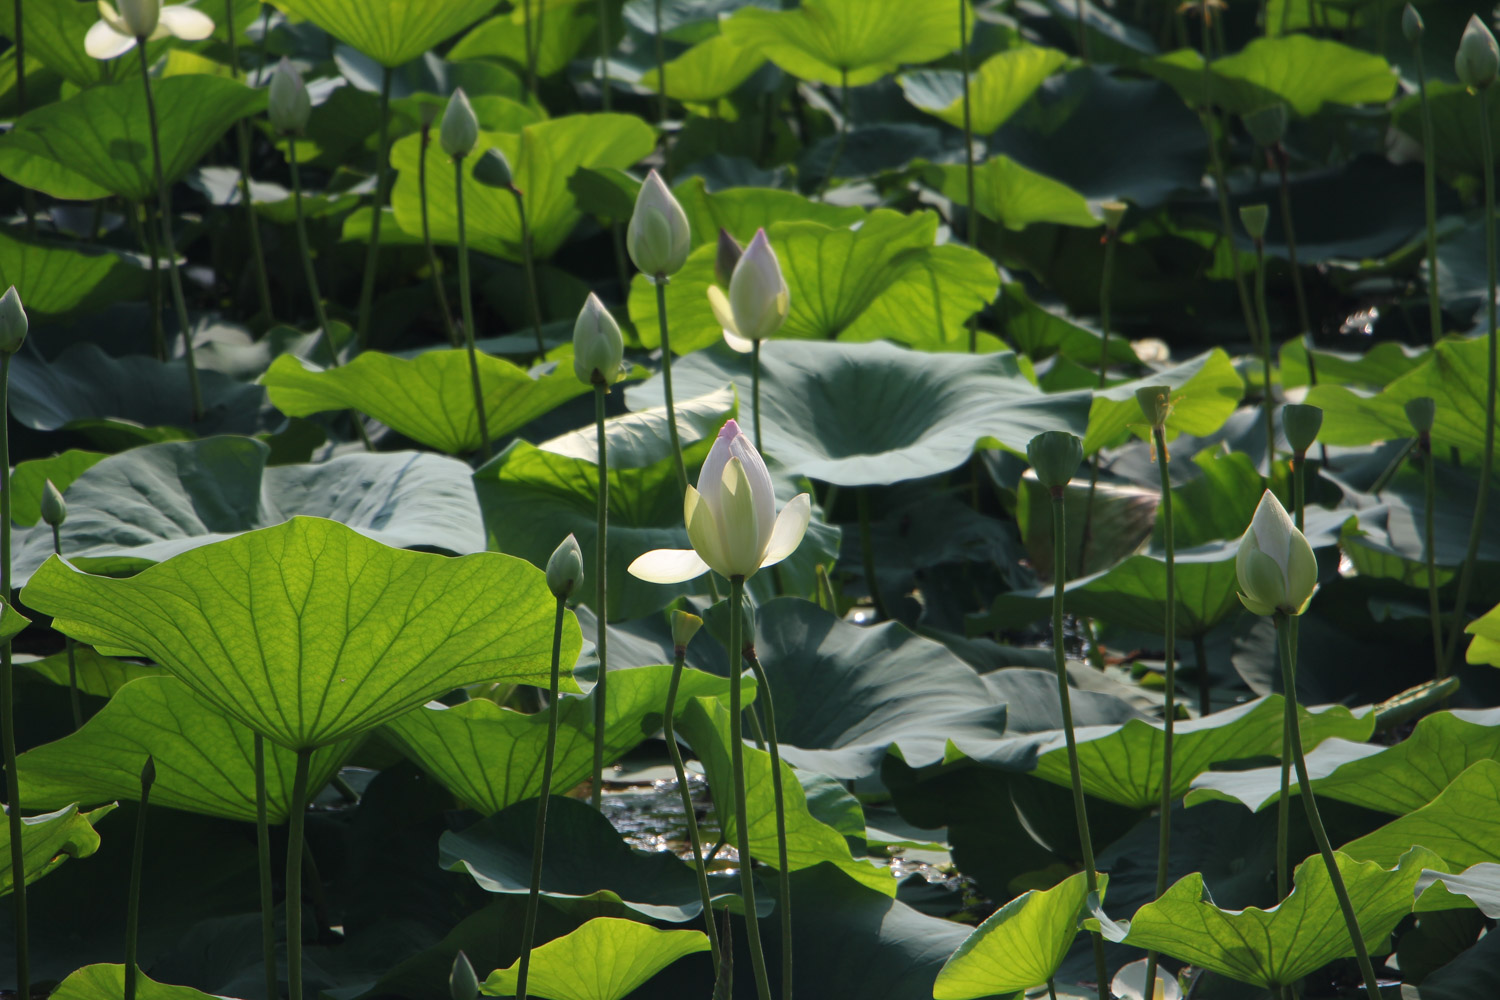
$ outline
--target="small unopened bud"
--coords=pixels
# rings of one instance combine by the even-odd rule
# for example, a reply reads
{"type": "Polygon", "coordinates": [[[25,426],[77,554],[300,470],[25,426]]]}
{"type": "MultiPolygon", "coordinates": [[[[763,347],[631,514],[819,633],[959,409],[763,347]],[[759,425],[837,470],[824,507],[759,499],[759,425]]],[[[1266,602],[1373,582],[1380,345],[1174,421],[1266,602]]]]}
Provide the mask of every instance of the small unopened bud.
{"type": "Polygon", "coordinates": [[[1261,147],[1272,147],[1277,145],[1284,137],[1288,122],[1288,112],[1285,104],[1278,102],[1245,113],[1243,117],[1244,125],[1254,141],[1261,147]]]}
{"type": "Polygon", "coordinates": [[[1269,219],[1269,208],[1265,204],[1244,205],[1240,209],[1241,221],[1247,233],[1253,241],[1259,243],[1264,239],[1269,219]]]}
{"type": "Polygon", "coordinates": [[[1424,435],[1430,433],[1435,421],[1436,403],[1432,397],[1417,397],[1405,403],[1405,412],[1412,427],[1418,435],[1424,435]]]}
{"type": "Polygon", "coordinates": [[[1465,86],[1475,90],[1487,88],[1495,79],[1500,69],[1500,50],[1493,35],[1483,21],[1476,15],[1471,15],[1461,38],[1455,59],[1456,75],[1465,86]]]}
{"type": "Polygon", "coordinates": [[[641,186],[627,232],[627,247],[630,257],[640,271],[653,276],[669,276],[681,269],[691,249],[691,234],[688,220],[683,208],[653,169],[641,186]]]}
{"type": "Polygon", "coordinates": [[[148,755],[140,773],[140,785],[143,797],[148,793],[153,785],[156,778],[156,768],[153,756],[148,755]]]}
{"type": "Polygon", "coordinates": [[[546,580],[550,591],[559,600],[565,599],[583,582],[584,576],[582,551],[575,537],[571,532],[551,555],[546,568],[546,580]]]}
{"type": "Polygon", "coordinates": [[[1128,210],[1128,204],[1118,201],[1108,201],[1101,204],[1100,207],[1105,225],[1110,234],[1117,233],[1128,210]]]}
{"type": "Polygon", "coordinates": [[[119,0],[118,7],[120,18],[131,33],[138,38],[150,38],[156,31],[159,23],[161,4],[160,0],[119,0]]]}
{"type": "Polygon", "coordinates": [[[1403,9],[1402,18],[1402,32],[1408,42],[1415,44],[1420,41],[1424,33],[1424,23],[1420,14],[1411,3],[1407,3],[1403,9]]]}
{"type": "Polygon", "coordinates": [[[28,319],[18,292],[12,284],[0,299],[0,353],[15,354],[23,344],[29,328],[28,319]]]}
{"type": "Polygon", "coordinates": [[[743,248],[727,230],[721,227],[719,231],[715,259],[715,277],[718,284],[727,289],[730,285],[734,270],[744,252],[743,248]]]}
{"type": "Polygon", "coordinates": [[[1135,395],[1138,403],[1149,425],[1154,429],[1164,427],[1171,410],[1170,396],[1172,387],[1165,385],[1155,385],[1137,389],[1135,395]]]}
{"type": "Polygon", "coordinates": [[[1027,447],[1027,456],[1041,483],[1055,494],[1067,486],[1083,459],[1082,442],[1078,436],[1066,431],[1047,431],[1033,437],[1027,447]]]}
{"type": "Polygon", "coordinates": [[[756,234],[735,267],[729,286],[728,298],[738,335],[752,341],[766,339],[780,329],[789,314],[790,294],[777,257],[762,228],[756,234]]]}
{"type": "Polygon", "coordinates": [[[439,137],[441,147],[450,157],[461,158],[471,153],[478,139],[478,119],[464,91],[460,88],[454,91],[443,116],[439,137]]]}
{"type": "Polygon", "coordinates": [[[1320,430],[1323,419],[1323,410],[1318,406],[1307,404],[1289,404],[1282,406],[1282,423],[1284,435],[1294,454],[1299,458],[1305,455],[1315,441],[1320,430]]]}
{"type": "Polygon", "coordinates": [[[472,175],[477,182],[487,187],[499,189],[510,189],[513,184],[513,175],[511,167],[503,152],[497,148],[491,147],[479,156],[473,168],[472,175]]]}
{"type": "Polygon", "coordinates": [[[273,71],[269,91],[269,119],[274,129],[280,134],[300,134],[306,127],[311,111],[311,99],[301,75],[284,56],[273,71]]]}
{"type": "Polygon", "coordinates": [[[684,650],[692,639],[703,625],[703,620],[699,616],[683,611],[677,610],[672,612],[671,621],[671,629],[674,646],[676,650],[684,650]]]}
{"type": "Polygon", "coordinates": [[[575,323],[573,341],[575,374],[583,382],[590,385],[601,383],[607,387],[618,379],[623,360],[624,347],[622,334],[617,323],[595,294],[590,293],[575,323]]]}
{"type": "Polygon", "coordinates": [[[61,491],[60,492],[49,478],[44,484],[40,506],[41,517],[46,524],[52,527],[58,527],[65,523],[67,515],[67,507],[61,491]]]}
{"type": "Polygon", "coordinates": [[[455,957],[449,979],[450,1000],[474,1000],[479,991],[479,983],[475,972],[464,951],[460,950],[455,957]]]}

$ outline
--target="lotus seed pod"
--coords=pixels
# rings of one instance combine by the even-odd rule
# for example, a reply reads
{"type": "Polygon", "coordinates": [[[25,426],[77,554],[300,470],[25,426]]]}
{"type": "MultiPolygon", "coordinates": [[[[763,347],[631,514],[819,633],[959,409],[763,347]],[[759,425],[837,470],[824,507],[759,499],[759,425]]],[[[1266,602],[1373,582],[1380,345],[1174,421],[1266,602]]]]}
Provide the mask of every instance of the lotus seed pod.
{"type": "Polygon", "coordinates": [[[1455,68],[1458,78],[1468,87],[1476,90],[1486,88],[1493,82],[1500,67],[1500,50],[1493,35],[1483,21],[1476,15],[1471,15],[1461,39],[1455,59],[1455,68]]]}
{"type": "Polygon", "coordinates": [[[487,187],[499,189],[510,189],[513,185],[513,175],[511,167],[503,152],[497,148],[491,147],[478,157],[471,174],[477,182],[487,187]]]}
{"type": "Polygon", "coordinates": [[[461,158],[471,153],[478,139],[479,125],[474,110],[461,87],[454,91],[444,113],[440,130],[440,146],[450,157],[461,158]]]}
{"type": "Polygon", "coordinates": [[[691,249],[691,233],[688,219],[683,209],[656,172],[652,169],[641,187],[627,231],[627,247],[630,257],[640,271],[653,276],[671,276],[681,269],[691,249]]]}
{"type": "Polygon", "coordinates": [[[474,1000],[479,991],[479,983],[475,972],[464,951],[459,950],[455,957],[450,975],[449,986],[451,1000],[474,1000]]]}
{"type": "Polygon", "coordinates": [[[150,38],[158,29],[161,7],[160,0],[119,0],[118,7],[120,18],[132,34],[137,38],[150,38]]]}
{"type": "Polygon", "coordinates": [[[28,319],[16,288],[12,284],[0,299],[0,352],[13,355],[20,349],[28,331],[28,319]]]}
{"type": "Polygon", "coordinates": [[[1056,493],[1068,484],[1082,461],[1083,457],[1082,442],[1078,436],[1066,431],[1047,431],[1033,437],[1027,447],[1027,456],[1041,483],[1056,493]]]}
{"type": "Polygon", "coordinates": [[[1244,125],[1257,145],[1264,147],[1276,146],[1284,137],[1288,122],[1288,115],[1286,105],[1279,102],[1246,113],[1243,117],[1244,125]]]}
{"type": "Polygon", "coordinates": [[[1117,232],[1128,210],[1128,205],[1123,202],[1115,201],[1108,201],[1100,205],[1106,229],[1111,233],[1117,232]]]}
{"type": "Polygon", "coordinates": [[[744,253],[744,249],[727,230],[721,227],[718,236],[715,261],[715,277],[718,285],[727,289],[730,285],[735,268],[744,253]]]}
{"type": "Polygon", "coordinates": [[[1240,211],[1241,221],[1248,235],[1258,243],[1264,239],[1269,219],[1269,207],[1263,204],[1241,206],[1240,211]]]}
{"type": "Polygon", "coordinates": [[[1242,603],[1253,613],[1268,616],[1274,614],[1301,615],[1317,587],[1317,563],[1312,547],[1271,491],[1266,490],[1256,510],[1252,522],[1240,542],[1236,557],[1236,569],[1242,603]]]}
{"type": "Polygon", "coordinates": [[[1283,433],[1295,456],[1303,457],[1315,441],[1320,430],[1323,419],[1323,410],[1316,405],[1290,403],[1283,406],[1281,410],[1283,433]]]}
{"type": "Polygon", "coordinates": [[[1411,3],[1407,3],[1403,9],[1402,20],[1402,31],[1408,42],[1415,44],[1421,40],[1424,32],[1424,23],[1420,14],[1411,3]]]}
{"type": "Polygon", "coordinates": [[[67,507],[61,491],[60,492],[49,478],[44,484],[40,507],[41,517],[46,524],[52,527],[58,527],[65,523],[67,515],[67,507]]]}
{"type": "Polygon", "coordinates": [[[1422,435],[1429,434],[1435,422],[1436,404],[1432,397],[1417,397],[1405,403],[1405,411],[1410,423],[1417,434],[1422,435]]]}
{"type": "Polygon", "coordinates": [[[583,557],[580,547],[574,535],[570,533],[551,555],[546,568],[546,580],[550,591],[558,599],[566,599],[584,580],[583,557]]]}
{"type": "Polygon", "coordinates": [[[280,134],[299,134],[304,131],[310,116],[311,100],[301,75],[284,56],[273,72],[269,90],[269,119],[274,129],[280,134]]]}
{"type": "Polygon", "coordinates": [[[590,385],[601,383],[607,387],[617,380],[622,366],[624,346],[622,333],[617,323],[595,294],[590,293],[575,323],[573,341],[575,374],[583,382],[590,385]]]}
{"type": "Polygon", "coordinates": [[[1171,387],[1166,385],[1155,385],[1137,389],[1135,395],[1139,406],[1148,423],[1153,429],[1164,427],[1171,410],[1171,387]]]}
{"type": "Polygon", "coordinates": [[[679,610],[674,610],[671,617],[671,628],[674,647],[678,650],[684,650],[692,639],[703,625],[703,620],[699,616],[679,610]]]}

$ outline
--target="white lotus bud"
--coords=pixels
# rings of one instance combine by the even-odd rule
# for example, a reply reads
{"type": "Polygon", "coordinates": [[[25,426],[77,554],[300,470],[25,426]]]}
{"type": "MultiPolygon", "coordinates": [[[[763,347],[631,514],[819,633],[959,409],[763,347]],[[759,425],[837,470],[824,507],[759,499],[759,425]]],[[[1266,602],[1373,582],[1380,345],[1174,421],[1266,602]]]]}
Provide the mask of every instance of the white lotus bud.
{"type": "Polygon", "coordinates": [[[654,276],[670,276],[682,268],[691,249],[691,232],[686,213],[656,172],[652,169],[641,187],[627,231],[627,248],[632,260],[641,272],[654,276]]]}

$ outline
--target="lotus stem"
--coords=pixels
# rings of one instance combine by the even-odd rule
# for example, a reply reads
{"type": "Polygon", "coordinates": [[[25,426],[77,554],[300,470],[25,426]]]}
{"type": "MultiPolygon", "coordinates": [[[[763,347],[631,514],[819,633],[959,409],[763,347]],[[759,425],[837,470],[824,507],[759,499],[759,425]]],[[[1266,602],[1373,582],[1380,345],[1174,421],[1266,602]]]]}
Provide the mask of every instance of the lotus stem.
{"type": "Polygon", "coordinates": [[[139,915],[146,828],[150,793],[155,774],[154,759],[148,755],[141,774],[140,786],[141,790],[133,850],[127,901],[124,982],[124,1000],[135,1000],[139,975],[138,957],[139,915]]]}
{"type": "Polygon", "coordinates": [[[1484,174],[1486,255],[1488,286],[1487,304],[1488,346],[1486,407],[1484,442],[1474,512],[1464,561],[1461,568],[1457,589],[1453,620],[1445,654],[1445,670],[1451,667],[1460,636],[1464,634],[1463,618],[1469,595],[1491,482],[1495,442],[1497,367],[1496,250],[1494,168],[1494,155],[1488,108],[1488,88],[1478,90],[1481,146],[1484,174]]]}
{"type": "Polygon", "coordinates": [[[841,67],[841,83],[840,87],[841,101],[841,120],[835,147],[818,190],[818,200],[823,201],[846,145],[850,122],[848,70],[841,67]]]}
{"type": "Polygon", "coordinates": [[[308,239],[304,217],[302,187],[300,180],[300,171],[295,141],[288,140],[288,161],[293,188],[295,226],[304,273],[316,320],[321,331],[331,367],[338,367],[338,357],[332,331],[322,299],[308,239]]]}
{"type": "Polygon", "coordinates": [[[668,118],[668,105],[666,64],[662,20],[662,7],[661,0],[653,0],[654,28],[654,52],[658,74],[657,84],[658,96],[658,124],[662,131],[664,148],[666,143],[666,126],[668,118]]]}
{"type": "Polygon", "coordinates": [[[1424,544],[1430,617],[1435,658],[1435,677],[1440,680],[1447,676],[1448,665],[1443,655],[1442,630],[1442,619],[1439,599],[1435,552],[1435,504],[1436,500],[1435,465],[1431,449],[1430,431],[1423,431],[1419,437],[1419,448],[1422,458],[1424,481],[1424,544]]]}
{"type": "Polygon", "coordinates": [[[779,903],[782,940],[782,969],[781,1000],[791,1000],[793,989],[793,942],[791,912],[790,881],[782,771],[774,706],[770,681],[762,667],[750,636],[744,647],[745,658],[750,665],[758,685],[757,707],[763,708],[765,717],[766,744],[770,754],[774,778],[773,789],[778,841],[780,898],[779,903]]]}
{"type": "Polygon", "coordinates": [[[1197,675],[1198,699],[1200,716],[1207,716],[1212,712],[1211,683],[1205,637],[1201,632],[1192,637],[1197,675]]]}
{"type": "Polygon", "coordinates": [[[271,868],[272,863],[269,828],[265,762],[265,742],[262,734],[256,733],[253,738],[256,792],[256,824],[263,961],[266,981],[266,997],[270,1000],[279,996],[278,973],[275,942],[274,899],[271,868]]]}
{"type": "Polygon", "coordinates": [[[1297,715],[1295,670],[1296,638],[1291,617],[1278,612],[1275,618],[1281,649],[1284,688],[1286,693],[1287,725],[1291,741],[1291,756],[1295,767],[1299,791],[1312,834],[1317,843],[1345,920],[1370,1000],[1380,1000],[1380,991],[1368,952],[1358,926],[1357,918],[1320,816],[1304,759],[1297,715]]]}
{"type": "MultiPolygon", "coordinates": [[[[610,111],[612,106],[612,96],[609,83],[608,60],[609,55],[608,6],[607,0],[598,0],[597,8],[599,43],[600,75],[599,76],[602,110],[606,112],[610,111]]],[[[717,965],[717,949],[715,949],[715,961],[717,965]]]]}
{"type": "Polygon", "coordinates": [[[1263,370],[1264,394],[1262,405],[1265,417],[1267,450],[1266,454],[1267,470],[1267,483],[1271,483],[1275,476],[1276,451],[1275,447],[1274,400],[1271,359],[1271,338],[1265,291],[1265,255],[1263,237],[1254,240],[1256,252],[1255,295],[1260,328],[1259,343],[1263,370]]]}
{"type": "MultiPolygon", "coordinates": [[[[965,215],[965,237],[970,247],[978,249],[977,233],[979,220],[974,210],[975,198],[975,163],[971,111],[971,67],[967,20],[968,0],[961,0],[959,5],[963,124],[965,148],[966,192],[965,215]]],[[[977,353],[977,318],[971,317],[969,321],[969,353],[977,353]]]]}
{"type": "Polygon", "coordinates": [[[595,597],[597,677],[594,693],[594,731],[591,803],[596,810],[601,807],[607,712],[607,543],[609,486],[607,456],[607,438],[605,426],[605,397],[609,390],[606,382],[596,381],[594,385],[598,483],[596,513],[595,597]]]}
{"type": "Polygon", "coordinates": [[[668,429],[680,488],[685,496],[688,483],[680,439],[676,422],[671,370],[672,358],[666,300],[666,286],[669,280],[665,274],[659,274],[654,277],[662,354],[662,370],[668,429]]]}
{"type": "Polygon", "coordinates": [[[880,592],[876,573],[871,528],[869,494],[869,487],[859,487],[856,491],[861,550],[864,574],[876,613],[883,619],[890,620],[890,616],[885,606],[880,592]]]}
{"type": "Polygon", "coordinates": [[[743,710],[739,680],[742,672],[740,661],[744,644],[742,635],[744,576],[730,576],[729,614],[730,748],[734,787],[734,805],[736,825],[736,844],[745,924],[758,1000],[772,1000],[762,947],[756,907],[744,770],[744,751],[741,714],[743,710]]]}
{"type": "Polygon", "coordinates": [[[1283,228],[1287,243],[1288,259],[1292,280],[1301,336],[1306,349],[1310,385],[1317,385],[1316,361],[1313,349],[1312,330],[1304,286],[1298,262],[1296,240],[1290,196],[1288,172],[1288,154],[1279,143],[1270,151],[1275,160],[1279,176],[1279,196],[1283,228]]]}
{"type": "MultiPolygon", "coordinates": [[[[1106,378],[1111,320],[1111,307],[1110,302],[1116,238],[1117,234],[1112,227],[1107,226],[1103,238],[1105,247],[1099,297],[1100,301],[1101,340],[1097,385],[1101,391],[1106,385],[1106,378]]],[[[1087,556],[1091,538],[1092,509],[1094,505],[1100,465],[1100,452],[1096,450],[1090,460],[1090,482],[1085,504],[1084,519],[1081,535],[1080,558],[1080,573],[1087,573],[1087,556]]]]}
{"type": "Polygon", "coordinates": [[[760,361],[761,341],[757,339],[752,342],[752,400],[753,422],[755,444],[758,451],[764,452],[761,429],[760,394],[760,387],[761,365],[760,361]]]}
{"type": "Polygon", "coordinates": [[[162,302],[158,251],[155,233],[152,229],[149,208],[146,203],[126,202],[126,213],[137,242],[149,258],[150,270],[150,311],[152,323],[152,342],[153,354],[158,361],[166,361],[167,357],[162,317],[162,302]]]}
{"type": "Polygon", "coordinates": [[[307,803],[311,750],[301,749],[297,755],[290,805],[285,883],[285,913],[287,948],[288,988],[289,1000],[303,1000],[302,963],[302,851],[307,803]]]}
{"type": "MultiPolygon", "coordinates": [[[[1097,872],[1080,772],[1067,675],[1063,625],[1064,607],[1064,585],[1066,581],[1066,521],[1065,491],[1063,487],[1051,488],[1051,500],[1054,542],[1053,647],[1059,698],[1068,755],[1077,829],[1085,868],[1086,889],[1091,896],[1098,893],[1097,872]]],[[[1102,937],[1097,930],[1092,933],[1099,1000],[1109,1000],[1109,979],[1104,955],[1102,937]]]]}
{"type": "Polygon", "coordinates": [[[490,439],[484,395],[479,370],[475,338],[466,232],[463,187],[463,156],[454,157],[460,288],[460,300],[464,338],[469,362],[472,389],[481,441],[480,450],[483,460],[488,462],[493,454],[490,439]]]}
{"type": "MultiPolygon", "coordinates": [[[[21,809],[16,764],[15,718],[12,649],[12,638],[6,635],[0,642],[0,720],[4,727],[0,737],[0,750],[3,754],[12,874],[17,978],[17,997],[30,997],[29,958],[29,938],[21,809]]],[[[9,605],[12,592],[12,499],[10,453],[7,427],[0,427],[0,598],[9,605]]],[[[8,413],[8,385],[12,354],[0,352],[0,414],[8,413]]]]}
{"type": "Polygon", "coordinates": [[[1434,344],[1441,338],[1443,329],[1437,261],[1435,158],[1437,150],[1433,135],[1433,125],[1427,90],[1424,61],[1420,44],[1413,44],[1416,65],[1422,122],[1425,221],[1428,268],[1427,288],[1431,337],[1434,344]]]}
{"type": "MultiPolygon", "coordinates": [[[[1166,892],[1170,854],[1173,756],[1176,681],[1175,676],[1175,559],[1170,476],[1168,468],[1169,455],[1163,426],[1157,424],[1153,429],[1161,480],[1161,496],[1166,569],[1165,636],[1164,752],[1161,775],[1158,857],[1154,900],[1166,892]]],[[[1151,951],[1148,955],[1145,983],[1149,989],[1155,982],[1158,959],[1157,952],[1151,951]]]]}
{"type": "Polygon", "coordinates": [[[528,99],[534,96],[537,88],[537,50],[540,41],[539,32],[535,30],[532,14],[532,0],[521,0],[523,15],[523,28],[525,59],[524,97],[528,99]]]}
{"type": "Polygon", "coordinates": [[[539,905],[540,886],[542,873],[548,804],[551,793],[560,705],[559,688],[562,632],[566,610],[565,597],[559,596],[556,601],[551,660],[548,711],[548,734],[544,752],[542,780],[538,795],[534,832],[532,864],[517,977],[516,998],[526,1000],[528,975],[539,905]]]}
{"type": "MultiPolygon", "coordinates": [[[[241,118],[235,122],[239,165],[239,186],[245,213],[260,311],[267,324],[274,322],[269,283],[257,218],[254,208],[249,179],[250,138],[245,119],[241,118]]],[[[230,66],[232,78],[238,80],[241,72],[236,27],[234,19],[234,0],[225,0],[226,14],[226,31],[230,52],[230,66]]]]}
{"type": "Polygon", "coordinates": [[[1086,64],[1089,60],[1087,49],[1087,42],[1085,12],[1085,0],[1077,0],[1076,8],[1077,14],[1077,32],[1079,56],[1086,64]]]}
{"type": "Polygon", "coordinates": [[[545,357],[546,349],[542,334],[539,292],[535,275],[532,241],[524,196],[518,187],[512,185],[510,189],[516,201],[521,231],[521,238],[524,270],[528,288],[528,295],[534,335],[537,348],[537,357],[539,361],[545,357]]]}
{"type": "MultiPolygon", "coordinates": [[[[72,636],[64,634],[68,668],[71,712],[75,731],[83,726],[83,720],[76,665],[76,643],[72,636]]],[[[60,525],[52,525],[52,533],[54,545],[54,553],[61,559],[60,525]]]]}
{"type": "Polygon", "coordinates": [[[382,81],[378,109],[379,121],[377,147],[376,184],[372,207],[371,229],[362,279],[357,318],[357,341],[361,351],[369,346],[369,327],[377,269],[382,218],[382,206],[389,173],[389,105],[393,74],[389,67],[383,67],[382,81]]]}
{"type": "MultiPolygon", "coordinates": [[[[1259,328],[1250,296],[1246,288],[1237,253],[1234,249],[1228,196],[1227,175],[1219,149],[1217,131],[1218,119],[1211,109],[1200,109],[1199,116],[1207,135],[1211,167],[1220,216],[1222,235],[1229,247],[1231,267],[1247,330],[1252,343],[1256,341],[1259,328]]],[[[1205,62],[1205,74],[1209,70],[1205,62]]]]}
{"type": "Polygon", "coordinates": [[[171,292],[183,340],[194,422],[202,419],[204,411],[202,394],[196,364],[192,335],[179,271],[171,218],[170,193],[164,178],[154,97],[146,51],[146,38],[137,38],[143,84],[145,89],[153,157],[153,162],[164,249],[167,257],[171,292]]]}
{"type": "Polygon", "coordinates": [[[418,187],[422,235],[435,295],[439,305],[445,330],[451,345],[456,349],[462,345],[447,298],[442,279],[441,268],[430,233],[426,159],[431,137],[431,125],[424,122],[420,131],[418,187]]]}
{"type": "MultiPolygon", "coordinates": [[[[678,786],[690,841],[703,911],[705,929],[710,943],[715,969],[720,965],[720,943],[713,912],[701,840],[689,784],[681,753],[674,733],[676,701],[680,680],[685,664],[686,647],[677,645],[674,650],[673,668],[666,700],[663,723],[664,736],[672,762],[678,786]]],[[[731,676],[730,683],[737,684],[739,679],[731,676]]]]}

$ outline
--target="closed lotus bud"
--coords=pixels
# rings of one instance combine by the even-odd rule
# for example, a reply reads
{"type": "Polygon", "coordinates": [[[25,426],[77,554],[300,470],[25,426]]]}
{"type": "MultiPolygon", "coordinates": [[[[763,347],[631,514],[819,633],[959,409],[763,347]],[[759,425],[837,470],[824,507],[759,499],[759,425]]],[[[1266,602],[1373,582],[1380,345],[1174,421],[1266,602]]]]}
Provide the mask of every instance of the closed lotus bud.
{"type": "Polygon", "coordinates": [[[149,38],[156,32],[159,22],[161,7],[161,0],[119,0],[118,7],[120,18],[131,33],[138,38],[149,38]]]}
{"type": "Polygon", "coordinates": [[[1128,204],[1118,201],[1109,201],[1101,204],[1101,210],[1106,228],[1112,234],[1117,232],[1128,210],[1128,204]]]}
{"type": "Polygon", "coordinates": [[[1317,587],[1317,563],[1312,547],[1273,494],[1267,489],[1258,505],[1251,524],[1240,542],[1236,558],[1236,569],[1242,603],[1252,612],[1259,615],[1285,614],[1300,615],[1305,609],[1317,587]]]}
{"type": "Polygon", "coordinates": [[[450,996],[452,1000],[474,1000],[479,991],[479,983],[475,972],[464,951],[460,950],[455,957],[449,981],[450,996]]]}
{"type": "Polygon", "coordinates": [[[676,650],[684,650],[692,639],[703,625],[703,619],[696,615],[678,610],[674,610],[671,617],[671,629],[674,646],[676,650]]]}
{"type": "Polygon", "coordinates": [[[1264,238],[1269,219],[1269,208],[1265,204],[1244,205],[1240,209],[1240,217],[1246,231],[1253,241],[1260,243],[1264,238]]]}
{"type": "Polygon", "coordinates": [[[546,568],[546,579],[549,590],[558,600],[566,599],[584,580],[583,557],[580,547],[574,535],[570,533],[551,555],[546,568]]]}
{"type": "Polygon", "coordinates": [[[1069,483],[1083,459],[1082,442],[1078,436],[1066,431],[1047,431],[1033,437],[1027,447],[1027,456],[1041,483],[1056,494],[1069,483]]]}
{"type": "Polygon", "coordinates": [[[148,755],[143,765],[140,775],[140,786],[144,797],[147,794],[153,785],[156,778],[156,768],[153,756],[148,755]]]}
{"type": "Polygon", "coordinates": [[[1500,50],[1493,35],[1483,21],[1476,15],[1471,15],[1461,39],[1455,59],[1455,69],[1459,80],[1471,89],[1483,89],[1493,83],[1500,68],[1500,50]]]}
{"type": "Polygon", "coordinates": [[[1243,117],[1243,121],[1252,138],[1260,147],[1271,147],[1277,145],[1284,137],[1288,122],[1287,106],[1279,102],[1246,113],[1243,117]]]}
{"type": "Polygon", "coordinates": [[[776,256],[763,229],[756,234],[734,269],[729,286],[728,300],[738,335],[752,341],[765,339],[776,333],[784,323],[789,312],[789,291],[776,256]]]}
{"type": "Polygon", "coordinates": [[[726,289],[730,285],[735,268],[744,253],[744,249],[725,228],[720,228],[718,236],[715,261],[715,277],[718,284],[726,289]]]}
{"type": "Polygon", "coordinates": [[[12,284],[0,299],[0,352],[13,355],[21,348],[28,331],[28,319],[16,288],[12,284]]]}
{"type": "Polygon", "coordinates": [[[52,527],[58,527],[65,523],[67,515],[66,503],[61,492],[55,486],[49,478],[44,484],[40,507],[41,517],[46,524],[52,527]]]}
{"type": "Polygon", "coordinates": [[[683,208],[653,169],[641,186],[627,232],[627,248],[632,260],[641,272],[654,276],[669,276],[681,269],[691,249],[691,234],[688,220],[683,208]]]}
{"type": "Polygon", "coordinates": [[[1171,410],[1170,395],[1172,387],[1165,385],[1158,385],[1139,388],[1135,394],[1139,405],[1148,423],[1153,429],[1164,427],[1171,410]]]}
{"type": "Polygon", "coordinates": [[[590,293],[575,323],[573,340],[575,373],[580,380],[589,385],[601,383],[607,387],[617,380],[622,364],[624,347],[622,334],[617,323],[595,294],[590,293]]]}
{"type": "Polygon", "coordinates": [[[1323,420],[1323,410],[1318,406],[1307,404],[1286,404],[1281,409],[1283,431],[1286,439],[1294,454],[1300,458],[1304,455],[1316,440],[1323,420]]]}
{"type": "Polygon", "coordinates": [[[498,189],[510,189],[513,185],[513,175],[511,167],[503,152],[497,148],[491,147],[480,156],[473,167],[472,176],[479,183],[485,186],[498,189]]]}
{"type": "Polygon", "coordinates": [[[274,129],[281,134],[300,134],[306,127],[311,111],[311,100],[302,77],[287,59],[283,56],[273,73],[269,89],[269,119],[274,129]]]}
{"type": "Polygon", "coordinates": [[[1419,13],[1411,3],[1407,3],[1403,9],[1402,20],[1402,28],[1403,34],[1408,41],[1415,44],[1422,38],[1424,31],[1424,22],[1419,13]]]}
{"type": "Polygon", "coordinates": [[[1408,401],[1405,405],[1405,412],[1415,432],[1420,435],[1429,434],[1435,422],[1436,404],[1432,397],[1419,397],[1408,401]]]}
{"type": "Polygon", "coordinates": [[[461,158],[471,153],[478,139],[478,120],[468,99],[463,90],[459,88],[455,90],[443,115],[439,136],[441,148],[452,158],[461,158]]]}

